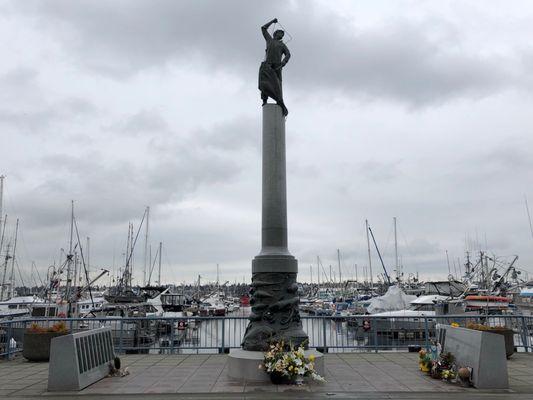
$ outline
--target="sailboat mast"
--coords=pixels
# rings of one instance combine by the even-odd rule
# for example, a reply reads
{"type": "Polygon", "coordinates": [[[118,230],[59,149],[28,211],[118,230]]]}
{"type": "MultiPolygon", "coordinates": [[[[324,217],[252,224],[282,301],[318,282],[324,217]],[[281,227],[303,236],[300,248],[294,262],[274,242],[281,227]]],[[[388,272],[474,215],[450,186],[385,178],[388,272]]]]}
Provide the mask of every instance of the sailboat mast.
{"type": "Polygon", "coordinates": [[[317,285],[320,286],[320,260],[318,254],[317,257],[317,285]]]}
{"type": "MultiPolygon", "coordinates": [[[[87,261],[86,263],[87,275],[90,276],[90,237],[87,237],[86,240],[86,245],[87,261]]],[[[87,283],[89,283],[88,281],[87,283]]]]}
{"type": "MultiPolygon", "coordinates": [[[[530,231],[533,239],[533,226],[529,209],[528,204],[527,197],[524,195],[526,209],[529,223],[530,229],[530,231]]],[[[1,219],[1,214],[0,217],[1,219]]],[[[0,249],[1,251],[1,247],[0,249]]]]}
{"type": "Polygon", "coordinates": [[[149,227],[149,218],[150,208],[148,205],[146,208],[146,215],[145,236],[144,257],[144,262],[143,281],[143,285],[146,285],[147,270],[148,262],[148,249],[149,227]]]}
{"type": "Polygon", "coordinates": [[[368,258],[369,264],[370,284],[370,289],[372,293],[373,287],[373,279],[372,266],[371,253],[370,246],[369,233],[369,229],[368,220],[365,220],[366,234],[367,240],[367,244],[368,258]]]}
{"type": "Polygon", "coordinates": [[[159,253],[158,278],[158,286],[162,285],[161,284],[161,273],[162,255],[162,242],[160,242],[159,245],[159,253]]]}
{"type": "MultiPolygon", "coordinates": [[[[3,199],[4,181],[5,177],[4,175],[0,175],[0,229],[4,229],[3,220],[3,199]]],[[[1,254],[3,244],[3,240],[4,236],[2,231],[2,236],[0,240],[0,252],[1,254]]]]}
{"type": "Polygon", "coordinates": [[[11,262],[10,286],[10,292],[11,290],[10,296],[12,299],[15,295],[15,266],[16,252],[18,236],[19,220],[18,218],[16,221],[15,237],[14,240],[13,252],[11,262]]]}
{"type": "Polygon", "coordinates": [[[5,282],[7,273],[8,263],[10,258],[9,253],[9,249],[10,245],[8,242],[6,249],[3,272],[2,281],[2,285],[0,289],[0,301],[4,301],[4,295],[6,283],[5,282]]]}
{"type": "Polygon", "coordinates": [[[343,284],[342,283],[342,275],[341,264],[340,255],[340,251],[341,250],[337,249],[338,266],[339,272],[339,283],[343,284]]]}
{"type": "Polygon", "coordinates": [[[74,202],[75,201],[71,200],[71,216],[70,231],[69,248],[69,252],[67,255],[67,278],[65,292],[65,297],[69,305],[69,315],[70,313],[70,295],[72,279],[71,275],[72,271],[71,272],[73,253],[73,235],[74,213],[74,202]]]}
{"type": "Polygon", "coordinates": [[[397,282],[401,281],[400,280],[401,275],[400,270],[398,255],[397,235],[397,218],[393,216],[394,230],[394,234],[395,254],[395,261],[397,278],[397,282]]]}
{"type": "Polygon", "coordinates": [[[5,231],[7,222],[7,214],[4,219],[3,226],[0,227],[2,230],[0,240],[0,254],[3,247],[3,244],[5,235],[5,231]]]}

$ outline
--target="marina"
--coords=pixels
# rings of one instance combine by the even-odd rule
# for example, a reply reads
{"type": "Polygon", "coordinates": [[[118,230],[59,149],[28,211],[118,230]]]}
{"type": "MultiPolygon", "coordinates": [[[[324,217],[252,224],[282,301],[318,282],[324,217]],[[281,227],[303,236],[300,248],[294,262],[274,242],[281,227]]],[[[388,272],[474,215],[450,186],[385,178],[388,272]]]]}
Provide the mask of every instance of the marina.
{"type": "Polygon", "coordinates": [[[257,4],[247,1],[109,1],[70,2],[49,0],[50,4],[7,2],[0,13],[5,65],[0,72],[0,123],[2,130],[0,164],[0,398],[25,399],[285,399],[389,399],[476,400],[533,399],[533,223],[528,202],[533,158],[530,113],[532,88],[529,74],[532,7],[528,4],[441,4],[437,2],[369,2],[279,1],[257,4]]]}

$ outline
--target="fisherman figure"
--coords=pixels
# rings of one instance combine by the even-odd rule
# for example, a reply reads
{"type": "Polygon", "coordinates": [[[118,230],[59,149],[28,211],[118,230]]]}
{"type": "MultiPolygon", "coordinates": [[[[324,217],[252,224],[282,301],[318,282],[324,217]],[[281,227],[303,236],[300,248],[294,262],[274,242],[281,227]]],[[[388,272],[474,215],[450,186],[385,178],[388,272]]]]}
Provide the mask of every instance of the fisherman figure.
{"type": "Polygon", "coordinates": [[[268,97],[272,98],[282,109],[284,117],[289,113],[283,101],[282,88],[282,68],[286,65],[290,58],[290,53],[287,47],[283,42],[284,30],[276,30],[272,37],[267,29],[274,23],[279,21],[275,18],[260,28],[266,41],[265,59],[261,64],[259,72],[259,88],[264,106],[267,102],[268,97]]]}

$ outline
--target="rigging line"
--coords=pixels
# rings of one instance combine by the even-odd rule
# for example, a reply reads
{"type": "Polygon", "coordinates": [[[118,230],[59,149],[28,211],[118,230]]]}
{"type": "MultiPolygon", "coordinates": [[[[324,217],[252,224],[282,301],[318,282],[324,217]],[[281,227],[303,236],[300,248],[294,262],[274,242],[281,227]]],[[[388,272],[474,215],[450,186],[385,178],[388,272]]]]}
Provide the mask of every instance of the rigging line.
{"type": "Polygon", "coordinates": [[[154,260],[151,267],[150,268],[150,272],[148,280],[149,283],[151,280],[152,274],[155,267],[156,262],[159,254],[159,246],[158,248],[155,255],[154,256],[154,260]]]}
{"type": "Polygon", "coordinates": [[[278,22],[274,24],[274,28],[273,31],[275,31],[276,25],[279,25],[280,27],[288,37],[289,39],[283,42],[286,44],[293,40],[293,39],[292,35],[288,32],[284,26],[278,21],[278,22]]]}
{"type": "Polygon", "coordinates": [[[42,286],[44,286],[44,284],[41,278],[37,268],[35,262],[32,261],[32,264],[39,280],[42,286]]]}
{"type": "Polygon", "coordinates": [[[3,246],[3,244],[5,236],[5,231],[7,219],[8,215],[6,214],[3,220],[3,227],[0,227],[2,230],[1,238],[0,239],[0,253],[1,253],[3,246]]]}
{"type": "Polygon", "coordinates": [[[389,285],[391,285],[391,281],[386,269],[380,252],[378,247],[373,233],[370,226],[368,228],[375,246],[376,250],[380,260],[386,277],[389,285]]]}
{"type": "Polygon", "coordinates": [[[382,254],[383,254],[384,257],[387,257],[388,255],[387,253],[388,247],[390,243],[390,239],[393,232],[394,225],[392,224],[388,234],[387,240],[382,254]]]}
{"type": "Polygon", "coordinates": [[[90,297],[92,306],[94,307],[94,302],[92,294],[90,282],[88,272],[84,258],[83,251],[80,239],[77,223],[77,219],[74,217],[73,219],[78,243],[80,250],[80,255],[81,257],[85,275],[90,297]]]}
{"type": "Polygon", "coordinates": [[[126,266],[128,266],[132,256],[133,256],[134,249],[139,235],[141,229],[146,216],[146,209],[145,211],[138,229],[133,243],[130,250],[130,253],[126,262],[126,266]]]}
{"type": "Polygon", "coordinates": [[[27,286],[24,284],[24,280],[22,276],[21,269],[17,260],[15,258],[15,264],[17,268],[22,285],[22,287],[23,287],[27,286]]]}

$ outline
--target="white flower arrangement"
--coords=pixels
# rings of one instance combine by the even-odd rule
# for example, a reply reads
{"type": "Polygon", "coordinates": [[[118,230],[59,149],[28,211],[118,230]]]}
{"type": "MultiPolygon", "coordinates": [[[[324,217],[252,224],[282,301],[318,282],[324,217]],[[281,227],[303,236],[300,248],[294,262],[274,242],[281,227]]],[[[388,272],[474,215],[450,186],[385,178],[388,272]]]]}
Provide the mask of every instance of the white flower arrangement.
{"type": "Polygon", "coordinates": [[[265,353],[264,360],[258,367],[264,369],[267,373],[272,374],[276,373],[292,381],[300,380],[304,377],[310,377],[314,380],[320,382],[325,382],[324,378],[315,372],[314,365],[315,356],[311,354],[309,357],[305,357],[304,348],[302,345],[296,349],[290,345],[289,351],[285,351],[285,346],[283,342],[275,344],[271,344],[269,351],[265,353]]]}

